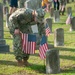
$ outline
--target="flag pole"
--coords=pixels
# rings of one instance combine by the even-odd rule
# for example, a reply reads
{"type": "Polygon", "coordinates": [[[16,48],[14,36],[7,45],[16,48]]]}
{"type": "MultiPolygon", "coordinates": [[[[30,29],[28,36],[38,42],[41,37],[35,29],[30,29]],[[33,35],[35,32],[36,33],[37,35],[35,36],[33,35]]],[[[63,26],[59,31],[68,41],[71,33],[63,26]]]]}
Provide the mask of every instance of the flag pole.
{"type": "Polygon", "coordinates": [[[44,60],[44,71],[45,69],[45,58],[44,60]]]}

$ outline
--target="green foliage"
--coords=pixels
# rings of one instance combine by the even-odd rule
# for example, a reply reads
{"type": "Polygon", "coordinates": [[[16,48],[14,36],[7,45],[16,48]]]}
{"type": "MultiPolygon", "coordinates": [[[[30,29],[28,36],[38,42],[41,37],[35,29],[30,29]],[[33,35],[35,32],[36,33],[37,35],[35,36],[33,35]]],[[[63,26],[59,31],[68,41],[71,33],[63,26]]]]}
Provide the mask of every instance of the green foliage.
{"type": "MultiPolygon", "coordinates": [[[[25,66],[21,67],[17,66],[17,63],[14,56],[14,52],[12,48],[13,46],[13,41],[9,32],[9,30],[5,25],[5,17],[4,20],[4,37],[6,41],[6,42],[10,47],[10,52],[8,53],[2,54],[1,52],[0,57],[0,75],[48,75],[46,74],[45,74],[45,70],[46,64],[45,60],[41,60],[38,53],[40,52],[37,50],[36,49],[36,54],[32,55],[31,54],[29,59],[30,60],[28,60],[31,65],[32,66],[27,67],[25,66]]],[[[53,44],[54,44],[54,34],[53,34],[56,28],[63,28],[64,30],[64,47],[55,47],[59,50],[60,60],[60,66],[61,70],[59,74],[55,74],[58,75],[75,75],[75,31],[70,32],[69,29],[70,29],[70,25],[66,25],[65,22],[67,18],[66,13],[65,11],[65,15],[62,16],[61,14],[60,21],[61,19],[60,23],[53,23],[52,32],[53,32],[48,38],[48,43],[53,44]]],[[[73,17],[75,15],[74,10],[75,10],[74,7],[74,3],[70,3],[66,5],[68,6],[66,7],[70,6],[74,9],[72,9],[73,13],[73,17]]],[[[45,17],[49,17],[49,13],[47,13],[45,17]]],[[[50,75],[52,74],[47,74],[50,75]]]]}

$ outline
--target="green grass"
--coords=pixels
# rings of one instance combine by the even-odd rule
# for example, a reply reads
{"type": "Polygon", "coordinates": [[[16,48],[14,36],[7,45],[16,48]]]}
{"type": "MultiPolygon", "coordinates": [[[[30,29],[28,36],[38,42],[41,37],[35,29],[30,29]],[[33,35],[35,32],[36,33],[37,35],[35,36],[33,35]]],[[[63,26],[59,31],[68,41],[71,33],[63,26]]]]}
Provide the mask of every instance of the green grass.
{"type": "MultiPolygon", "coordinates": [[[[8,30],[9,30],[9,29],[5,27],[5,17],[4,19],[4,37],[6,41],[6,45],[7,43],[10,47],[10,52],[8,53],[3,54],[2,52],[0,55],[0,75],[55,75],[53,74],[45,74],[45,60],[41,60],[38,54],[39,53],[37,49],[36,52],[36,54],[32,55],[30,55],[30,57],[28,61],[30,61],[28,62],[32,64],[32,65],[28,67],[21,67],[17,66],[17,62],[16,61],[13,53],[12,46],[13,42],[10,34],[8,30]]],[[[56,28],[63,28],[64,30],[64,46],[62,47],[57,47],[55,48],[59,50],[60,60],[60,69],[61,69],[60,73],[56,74],[57,75],[75,75],[75,31],[70,32],[69,29],[70,29],[70,25],[66,25],[65,23],[67,16],[66,17],[66,13],[65,11],[65,16],[62,16],[61,14],[60,21],[61,19],[60,23],[53,23],[52,32],[53,32],[50,36],[49,38],[48,36],[48,43],[53,44],[54,44],[54,34],[53,34],[56,28]]],[[[75,10],[74,7],[74,3],[70,3],[66,5],[68,6],[66,7],[70,6],[74,9],[72,9],[73,13],[73,17],[75,15],[74,10],[75,10]]],[[[49,17],[49,13],[48,14],[47,12],[46,17],[49,17]]]]}

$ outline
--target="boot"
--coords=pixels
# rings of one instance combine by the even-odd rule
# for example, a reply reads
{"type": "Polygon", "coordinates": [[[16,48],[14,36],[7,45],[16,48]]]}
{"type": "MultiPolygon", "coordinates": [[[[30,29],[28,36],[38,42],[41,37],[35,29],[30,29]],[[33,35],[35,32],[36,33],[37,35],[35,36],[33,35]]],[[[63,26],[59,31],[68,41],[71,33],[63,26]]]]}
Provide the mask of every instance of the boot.
{"type": "Polygon", "coordinates": [[[22,60],[18,60],[18,66],[24,66],[24,64],[22,60]]]}
{"type": "Polygon", "coordinates": [[[27,60],[23,60],[24,65],[26,66],[30,66],[29,62],[27,60]]]}

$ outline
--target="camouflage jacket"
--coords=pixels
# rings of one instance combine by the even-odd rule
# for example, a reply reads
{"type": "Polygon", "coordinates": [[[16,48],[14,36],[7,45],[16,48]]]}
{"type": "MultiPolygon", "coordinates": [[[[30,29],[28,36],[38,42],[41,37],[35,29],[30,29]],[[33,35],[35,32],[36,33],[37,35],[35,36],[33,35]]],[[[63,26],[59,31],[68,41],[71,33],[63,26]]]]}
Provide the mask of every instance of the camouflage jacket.
{"type": "MultiPolygon", "coordinates": [[[[34,18],[34,16],[32,14],[33,10],[31,9],[19,8],[21,9],[19,9],[12,14],[9,18],[9,25],[8,26],[11,34],[13,34],[15,29],[18,28],[19,28],[21,32],[26,33],[32,33],[31,26],[32,25],[36,24],[37,23],[33,20],[34,18]]],[[[37,11],[38,13],[37,19],[41,21],[42,21],[43,18],[44,20],[44,12],[42,10],[38,9],[37,11]]]]}
{"type": "Polygon", "coordinates": [[[22,9],[19,9],[9,17],[9,26],[8,26],[10,30],[11,35],[13,32],[14,34],[14,30],[17,28],[21,29],[19,30],[23,32],[28,32],[29,29],[28,29],[32,20],[33,16],[32,15],[32,10],[30,9],[26,9],[20,8],[22,9]]]}

